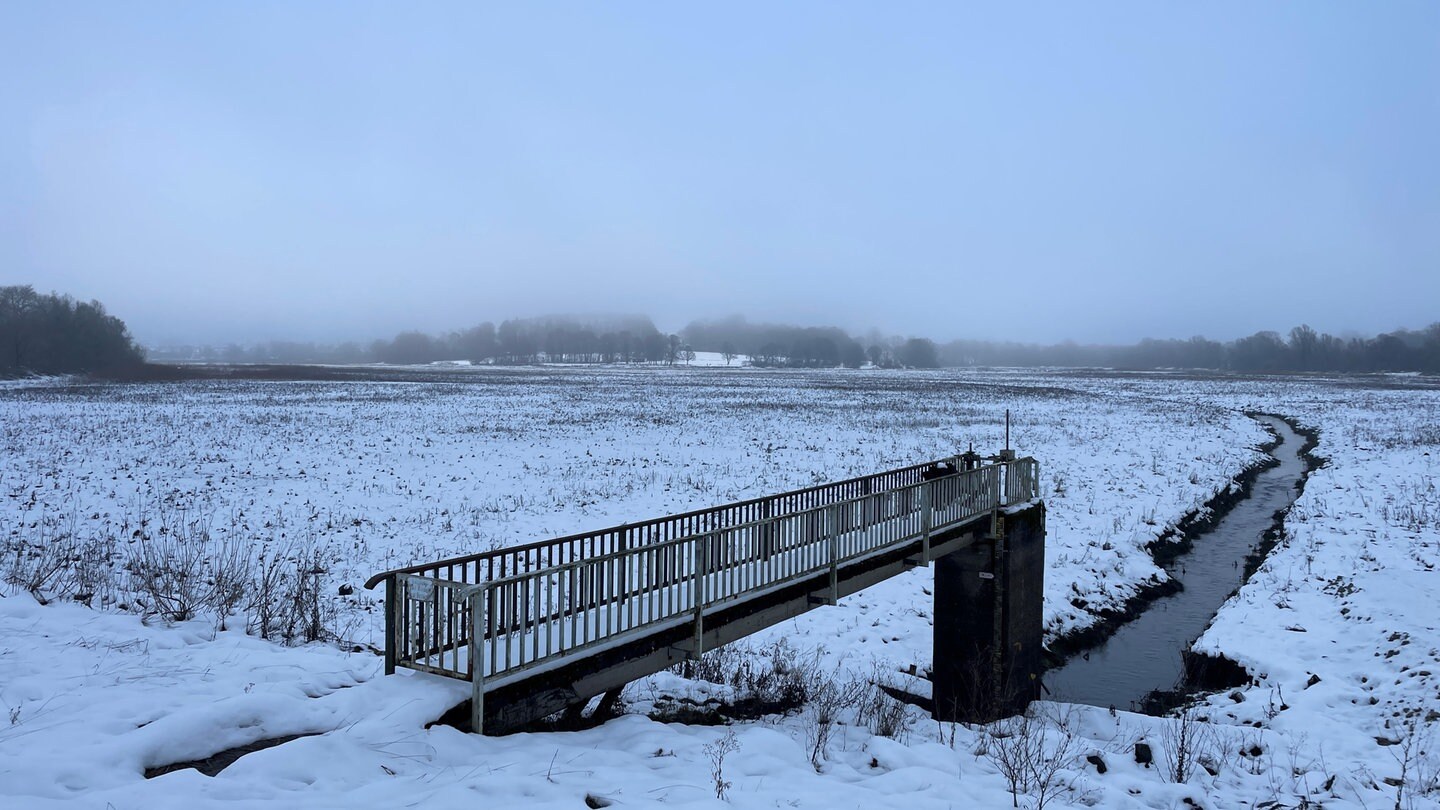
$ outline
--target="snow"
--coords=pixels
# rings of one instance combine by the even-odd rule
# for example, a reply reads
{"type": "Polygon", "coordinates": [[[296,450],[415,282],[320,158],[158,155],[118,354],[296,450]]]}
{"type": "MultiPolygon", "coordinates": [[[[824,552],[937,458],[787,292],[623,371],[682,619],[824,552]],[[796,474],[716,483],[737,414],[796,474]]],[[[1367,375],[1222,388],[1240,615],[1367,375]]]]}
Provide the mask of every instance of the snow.
{"type": "Polygon", "coordinates": [[[712,368],[738,368],[749,365],[751,359],[748,355],[736,354],[727,362],[723,353],[715,352],[694,352],[694,359],[682,361],[688,366],[712,368]]]}
{"type": "MultiPolygon", "coordinates": [[[[352,623],[346,637],[363,644],[378,640],[377,595],[358,591],[359,584],[381,570],[768,494],[951,455],[971,445],[988,453],[1003,446],[1003,411],[1012,409],[1016,446],[1039,457],[1051,518],[1050,564],[1074,569],[1073,586],[1053,579],[1047,587],[1051,636],[1078,630],[1164,576],[1144,551],[1145,545],[1228,483],[1266,436],[1251,420],[1226,409],[1152,401],[1121,403],[1092,395],[988,385],[942,373],[737,371],[718,376],[686,370],[507,370],[479,368],[462,383],[212,382],[164,385],[69,385],[13,392],[0,400],[7,459],[0,471],[10,538],[24,538],[46,529],[90,537],[130,537],[141,521],[176,515],[205,521],[216,535],[273,544],[313,538],[331,564],[330,583],[356,586],[358,595],[339,603],[352,623]]],[[[892,599],[913,597],[926,571],[891,587],[892,599]]]]}
{"type": "MultiPolygon", "coordinates": [[[[1243,807],[1269,800],[1343,807],[1393,805],[1398,745],[1406,729],[1393,712],[1439,707],[1434,566],[1440,559],[1433,453],[1440,442],[1437,392],[1414,381],[1255,380],[1067,373],[506,369],[473,368],[462,382],[373,383],[216,382],[115,386],[66,381],[0,389],[0,537],[12,543],[53,531],[128,538],[143,517],[178,509],[258,545],[312,537],[330,565],[325,593],[389,567],[733,500],[949,455],[971,444],[987,453],[1001,446],[1006,407],[1019,451],[1040,458],[1049,518],[1045,612],[1049,638],[1078,631],[1163,576],[1143,547],[1256,460],[1265,435],[1242,409],[1284,413],[1320,430],[1327,459],[1286,520],[1287,538],[1199,641],[1247,665],[1258,682],[1201,707],[1226,745],[1219,773],[1172,785],[1132,759],[1135,739],[1161,746],[1173,721],[1046,703],[1085,752],[1104,756],[1105,776],[1080,758],[1061,773],[1067,788],[1053,804],[1107,807],[1243,807]],[[1241,743],[1260,745],[1262,757],[1240,756],[1241,743]]],[[[366,806],[475,804],[579,807],[589,792],[628,806],[1009,806],[1010,797],[977,729],[937,724],[912,708],[905,731],[890,740],[844,717],[817,768],[810,761],[813,710],[734,725],[739,748],[726,759],[727,799],[716,799],[707,748],[727,731],[625,716],[588,731],[481,738],[431,723],[466,695],[467,685],[417,673],[382,678],[377,655],[347,650],[379,641],[378,593],[332,596],[346,644],[277,645],[205,617],[171,625],[118,609],[131,604],[121,576],[112,601],[96,609],[60,600],[44,606],[13,588],[0,601],[0,697],[10,722],[0,725],[0,795],[20,806],[366,806]],[[188,769],[145,780],[144,770],[294,733],[315,734],[245,756],[213,778],[188,769]]],[[[929,571],[922,568],[750,638],[755,653],[783,638],[842,680],[929,663],[929,571]]],[[[637,712],[663,693],[707,694],[711,686],[664,673],[629,690],[637,712]]]]}

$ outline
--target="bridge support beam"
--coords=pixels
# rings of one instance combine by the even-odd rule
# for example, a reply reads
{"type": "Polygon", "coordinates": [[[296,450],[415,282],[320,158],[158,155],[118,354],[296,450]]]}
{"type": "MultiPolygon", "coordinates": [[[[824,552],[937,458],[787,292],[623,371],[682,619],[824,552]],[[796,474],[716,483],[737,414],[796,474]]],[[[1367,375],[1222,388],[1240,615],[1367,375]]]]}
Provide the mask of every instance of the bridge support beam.
{"type": "Polygon", "coordinates": [[[935,719],[953,722],[986,722],[1020,712],[1040,694],[1045,520],[1043,502],[1025,509],[1001,515],[991,536],[935,560],[934,658],[933,685],[935,719]]]}

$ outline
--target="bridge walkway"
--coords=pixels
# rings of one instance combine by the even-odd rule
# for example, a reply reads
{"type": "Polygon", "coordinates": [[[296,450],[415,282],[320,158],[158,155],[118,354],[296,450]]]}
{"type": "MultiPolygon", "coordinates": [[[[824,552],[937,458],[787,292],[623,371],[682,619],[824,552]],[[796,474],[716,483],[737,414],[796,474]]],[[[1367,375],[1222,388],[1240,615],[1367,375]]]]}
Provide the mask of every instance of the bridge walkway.
{"type": "Polygon", "coordinates": [[[386,582],[386,672],[402,667],[472,682],[472,728],[494,733],[509,730],[804,612],[990,536],[1000,510],[1038,498],[1038,464],[1031,457],[983,465],[957,457],[762,498],[381,573],[365,584],[368,588],[386,582]]]}

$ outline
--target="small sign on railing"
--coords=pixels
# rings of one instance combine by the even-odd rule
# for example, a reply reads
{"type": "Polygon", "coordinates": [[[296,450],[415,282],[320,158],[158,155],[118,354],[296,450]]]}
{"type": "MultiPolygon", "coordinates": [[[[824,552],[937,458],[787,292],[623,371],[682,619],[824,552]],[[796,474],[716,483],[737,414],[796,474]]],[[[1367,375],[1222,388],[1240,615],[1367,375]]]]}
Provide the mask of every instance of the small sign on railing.
{"type": "Polygon", "coordinates": [[[409,598],[418,601],[429,601],[434,598],[435,590],[435,583],[433,580],[421,577],[410,577],[407,586],[407,591],[409,598]]]}

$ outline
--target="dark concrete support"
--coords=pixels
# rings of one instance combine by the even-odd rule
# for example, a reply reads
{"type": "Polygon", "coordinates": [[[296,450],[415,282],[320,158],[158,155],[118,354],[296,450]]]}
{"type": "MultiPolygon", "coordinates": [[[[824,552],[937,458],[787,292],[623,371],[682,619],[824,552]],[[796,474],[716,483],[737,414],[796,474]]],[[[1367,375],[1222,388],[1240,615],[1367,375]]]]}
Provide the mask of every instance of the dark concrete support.
{"type": "Polygon", "coordinates": [[[1044,627],[1043,606],[1045,563],[1044,555],[1046,526],[1044,503],[1005,517],[1005,544],[1006,554],[1003,628],[1005,651],[1003,659],[1005,682],[1002,687],[1006,692],[1027,704],[1041,696],[1041,677],[1044,671],[1042,649],[1044,627]]]}
{"type": "Polygon", "coordinates": [[[995,542],[986,540],[937,559],[934,565],[935,574],[932,684],[934,697],[934,716],[939,720],[956,721],[986,718],[993,713],[994,692],[992,664],[996,647],[994,638],[995,572],[995,542]]]}
{"type": "Polygon", "coordinates": [[[995,535],[935,560],[934,691],[934,717],[947,721],[985,722],[1022,711],[1040,692],[1045,516],[1043,503],[1027,509],[1000,516],[995,535]]]}
{"type": "Polygon", "coordinates": [[[583,712],[587,704],[584,702],[576,702],[569,705],[562,713],[562,728],[570,729],[579,728],[584,716],[583,712]]]}
{"type": "Polygon", "coordinates": [[[603,719],[614,716],[623,691],[623,687],[609,690],[604,693],[595,711],[595,716],[603,719]]]}

